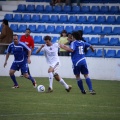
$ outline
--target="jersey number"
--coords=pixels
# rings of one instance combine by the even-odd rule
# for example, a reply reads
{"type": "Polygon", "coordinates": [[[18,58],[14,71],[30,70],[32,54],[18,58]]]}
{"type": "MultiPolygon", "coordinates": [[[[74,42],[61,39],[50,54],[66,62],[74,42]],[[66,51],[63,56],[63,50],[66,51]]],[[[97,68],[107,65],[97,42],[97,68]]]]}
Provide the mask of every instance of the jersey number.
{"type": "Polygon", "coordinates": [[[84,54],[83,50],[83,46],[79,46],[79,54],[84,54]]]}

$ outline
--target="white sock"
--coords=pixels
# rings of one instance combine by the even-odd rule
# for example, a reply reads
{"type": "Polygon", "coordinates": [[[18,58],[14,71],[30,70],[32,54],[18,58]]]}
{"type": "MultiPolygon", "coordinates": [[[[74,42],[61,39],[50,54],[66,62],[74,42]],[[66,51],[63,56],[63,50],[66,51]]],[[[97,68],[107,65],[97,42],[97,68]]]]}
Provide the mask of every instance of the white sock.
{"type": "Polygon", "coordinates": [[[59,82],[67,89],[69,88],[68,84],[61,78],[59,82]]]}
{"type": "Polygon", "coordinates": [[[49,86],[52,90],[53,86],[53,73],[52,72],[48,73],[49,75],[49,86]]]}

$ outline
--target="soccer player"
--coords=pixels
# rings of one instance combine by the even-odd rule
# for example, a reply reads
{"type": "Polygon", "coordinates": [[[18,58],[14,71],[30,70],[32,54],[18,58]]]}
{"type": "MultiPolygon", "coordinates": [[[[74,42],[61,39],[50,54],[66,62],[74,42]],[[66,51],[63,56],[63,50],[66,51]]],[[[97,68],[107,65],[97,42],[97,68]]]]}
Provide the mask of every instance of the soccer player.
{"type": "Polygon", "coordinates": [[[86,94],[86,92],[83,85],[82,79],[80,78],[80,74],[81,72],[84,76],[86,80],[86,82],[88,86],[90,94],[95,95],[96,93],[93,89],[91,80],[88,74],[89,74],[86,61],[85,59],[84,48],[86,48],[90,47],[90,48],[94,53],[94,49],[93,48],[89,43],[82,41],[82,34],[81,34],[78,32],[74,32],[72,33],[74,41],[71,43],[70,48],[64,45],[60,46],[64,49],[70,52],[71,52],[71,57],[73,65],[73,70],[74,74],[76,77],[77,82],[78,86],[80,89],[82,94],[86,94]]]}
{"type": "Polygon", "coordinates": [[[13,42],[10,44],[9,45],[7,51],[6,57],[4,65],[4,68],[7,64],[7,61],[11,52],[12,52],[14,56],[14,60],[12,64],[10,69],[9,74],[14,84],[15,85],[11,88],[19,88],[18,84],[16,80],[16,78],[14,74],[16,71],[17,70],[21,69],[21,70],[23,73],[24,77],[30,80],[31,80],[31,81],[35,89],[37,86],[35,79],[30,75],[28,73],[28,63],[30,64],[31,62],[30,57],[31,53],[31,49],[22,42],[19,42],[18,37],[16,34],[14,35],[13,36],[13,42]]]}
{"type": "Polygon", "coordinates": [[[60,61],[58,55],[59,44],[58,43],[54,43],[54,45],[51,41],[51,37],[50,36],[46,36],[44,37],[45,43],[45,45],[41,45],[40,49],[39,47],[38,50],[35,52],[38,53],[41,51],[44,51],[45,56],[48,64],[49,64],[48,75],[49,73],[49,85],[48,92],[52,92],[53,90],[53,77],[62,84],[65,88],[68,93],[71,89],[72,87],[72,86],[67,84],[59,75],[58,73],[58,69],[60,65],[60,61]]]}

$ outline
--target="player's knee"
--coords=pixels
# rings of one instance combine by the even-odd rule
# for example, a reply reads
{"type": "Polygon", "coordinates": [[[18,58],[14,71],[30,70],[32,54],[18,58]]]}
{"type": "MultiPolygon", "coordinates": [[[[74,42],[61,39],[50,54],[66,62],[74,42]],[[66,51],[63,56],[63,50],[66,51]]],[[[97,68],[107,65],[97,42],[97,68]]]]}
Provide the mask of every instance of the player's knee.
{"type": "Polygon", "coordinates": [[[54,73],[54,78],[58,81],[59,81],[59,77],[58,73],[54,73]]]}
{"type": "Polygon", "coordinates": [[[10,76],[14,75],[14,72],[10,71],[9,70],[9,74],[10,76]]]}
{"type": "Polygon", "coordinates": [[[28,74],[24,74],[24,77],[27,78],[30,76],[28,74]]]}

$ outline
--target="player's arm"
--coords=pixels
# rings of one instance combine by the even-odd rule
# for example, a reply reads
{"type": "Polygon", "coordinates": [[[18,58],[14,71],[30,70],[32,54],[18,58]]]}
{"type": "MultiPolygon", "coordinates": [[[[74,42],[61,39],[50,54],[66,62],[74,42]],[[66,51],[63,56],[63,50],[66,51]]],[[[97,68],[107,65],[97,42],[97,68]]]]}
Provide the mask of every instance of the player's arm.
{"type": "Polygon", "coordinates": [[[89,48],[88,47],[92,50],[93,53],[95,51],[92,45],[88,43],[85,42],[85,48],[89,48]]]}
{"type": "Polygon", "coordinates": [[[65,45],[61,44],[59,44],[60,48],[61,48],[69,52],[73,52],[73,50],[69,47],[65,45]]]}
{"type": "Polygon", "coordinates": [[[92,50],[93,53],[95,51],[92,45],[90,45],[90,49],[92,50]]]}
{"type": "Polygon", "coordinates": [[[9,57],[10,53],[7,53],[6,56],[4,64],[4,68],[7,64],[7,61],[9,57]]]}
{"type": "Polygon", "coordinates": [[[41,47],[37,49],[36,53],[39,53],[45,45],[41,45],[41,47]]]}
{"type": "Polygon", "coordinates": [[[29,48],[28,53],[28,61],[29,65],[31,62],[30,58],[31,54],[31,50],[29,48]]]}

